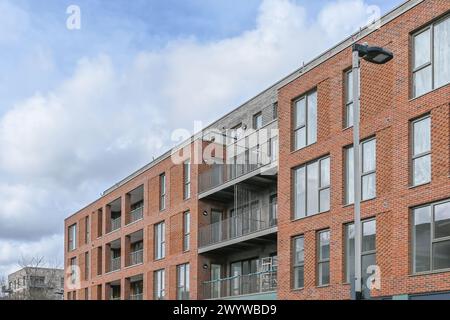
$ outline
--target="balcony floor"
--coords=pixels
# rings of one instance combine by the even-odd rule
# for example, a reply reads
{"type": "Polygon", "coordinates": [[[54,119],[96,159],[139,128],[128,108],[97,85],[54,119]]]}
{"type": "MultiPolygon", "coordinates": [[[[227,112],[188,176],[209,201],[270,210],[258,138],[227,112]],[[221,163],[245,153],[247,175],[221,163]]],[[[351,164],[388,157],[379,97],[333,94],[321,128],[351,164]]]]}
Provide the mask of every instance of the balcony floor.
{"type": "Polygon", "coordinates": [[[214,254],[226,254],[229,252],[236,252],[236,250],[245,250],[260,246],[265,243],[271,243],[277,239],[277,226],[256,232],[243,236],[220,242],[207,246],[198,249],[198,253],[205,253],[214,251],[214,254]]]}

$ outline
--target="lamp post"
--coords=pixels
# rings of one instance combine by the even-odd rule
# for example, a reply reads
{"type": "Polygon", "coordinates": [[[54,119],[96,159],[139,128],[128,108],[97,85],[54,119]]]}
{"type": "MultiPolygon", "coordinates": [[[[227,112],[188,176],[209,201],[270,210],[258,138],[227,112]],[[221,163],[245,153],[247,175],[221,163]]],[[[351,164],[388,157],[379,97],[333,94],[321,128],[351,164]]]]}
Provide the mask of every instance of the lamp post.
{"type": "Polygon", "coordinates": [[[363,298],[362,290],[361,243],[362,238],[361,225],[360,205],[361,201],[361,182],[360,159],[360,140],[359,136],[360,114],[359,87],[359,75],[358,70],[360,66],[360,58],[375,64],[385,64],[393,58],[393,54],[389,51],[380,47],[370,47],[366,44],[354,44],[352,48],[352,65],[353,87],[353,142],[354,170],[354,213],[355,267],[355,278],[354,289],[355,287],[354,299],[358,300],[363,298]]]}

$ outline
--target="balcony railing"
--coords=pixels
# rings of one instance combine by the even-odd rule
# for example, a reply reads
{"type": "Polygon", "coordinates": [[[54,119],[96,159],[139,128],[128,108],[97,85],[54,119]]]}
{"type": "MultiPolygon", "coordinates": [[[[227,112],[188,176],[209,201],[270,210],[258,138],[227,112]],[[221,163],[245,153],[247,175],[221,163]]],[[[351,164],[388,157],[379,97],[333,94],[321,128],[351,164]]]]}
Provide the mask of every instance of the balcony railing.
{"type": "Polygon", "coordinates": [[[235,296],[268,292],[275,291],[277,287],[277,271],[267,271],[265,272],[261,272],[250,274],[233,276],[217,280],[207,281],[203,283],[203,295],[204,299],[216,299],[235,296]]]}
{"type": "Polygon", "coordinates": [[[238,210],[236,215],[212,224],[204,226],[199,229],[199,246],[200,248],[226,241],[255,233],[264,230],[269,229],[277,225],[277,219],[276,206],[265,206],[255,209],[248,210],[246,211],[238,210]],[[271,210],[268,213],[267,210],[271,210]]]}
{"type": "Polygon", "coordinates": [[[130,212],[130,223],[132,223],[139,220],[143,218],[143,207],[139,207],[130,212]]]}
{"type": "Polygon", "coordinates": [[[143,300],[143,295],[142,293],[140,294],[131,294],[130,296],[130,300],[143,300]]]}
{"type": "Polygon", "coordinates": [[[114,231],[120,228],[121,226],[121,217],[117,217],[119,218],[111,219],[111,231],[114,231]]]}
{"type": "Polygon", "coordinates": [[[185,289],[186,288],[180,287],[179,287],[177,291],[177,300],[189,300],[190,298],[190,291],[185,289]]]}
{"type": "Polygon", "coordinates": [[[135,265],[143,263],[143,250],[139,250],[130,253],[130,265],[135,265]]]}
{"type": "Polygon", "coordinates": [[[233,161],[233,163],[219,164],[212,164],[209,169],[199,174],[199,193],[208,191],[223,184],[238,178],[265,166],[275,163],[278,157],[278,136],[268,142],[260,146],[256,146],[245,151],[236,152],[236,157],[233,161]]]}
{"type": "Polygon", "coordinates": [[[112,258],[111,261],[111,266],[110,270],[113,271],[119,270],[121,267],[121,257],[115,257],[117,258],[112,258]]]}

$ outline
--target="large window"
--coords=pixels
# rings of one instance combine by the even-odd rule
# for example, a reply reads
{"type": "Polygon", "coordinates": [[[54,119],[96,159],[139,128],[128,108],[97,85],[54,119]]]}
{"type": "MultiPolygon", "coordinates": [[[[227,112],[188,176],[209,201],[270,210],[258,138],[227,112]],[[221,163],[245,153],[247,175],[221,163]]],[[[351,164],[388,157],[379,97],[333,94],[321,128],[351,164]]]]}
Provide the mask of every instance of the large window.
{"type": "Polygon", "coordinates": [[[324,231],[318,232],[317,253],[317,265],[318,263],[317,282],[318,286],[323,286],[329,284],[330,280],[330,233],[329,229],[324,231]]]}
{"type": "Polygon", "coordinates": [[[177,300],[189,300],[190,283],[189,276],[190,273],[189,270],[190,269],[189,264],[183,264],[177,266],[177,300]]]}
{"type": "Polygon", "coordinates": [[[161,269],[154,272],[154,299],[156,300],[160,300],[164,299],[165,295],[165,270],[161,269]]]}
{"type": "Polygon", "coordinates": [[[75,250],[77,247],[77,226],[78,225],[74,224],[68,227],[68,250],[71,251],[75,250]]]}
{"type": "Polygon", "coordinates": [[[293,289],[304,288],[304,237],[300,236],[293,239],[293,289]]]}
{"type": "Polygon", "coordinates": [[[87,280],[91,279],[90,278],[90,254],[88,250],[86,253],[85,251],[85,275],[84,279],[87,280]]]}
{"type": "Polygon", "coordinates": [[[165,256],[165,224],[164,222],[160,222],[154,226],[154,233],[155,253],[155,258],[156,260],[163,259],[165,256]]]}
{"type": "Polygon", "coordinates": [[[412,149],[411,170],[412,168],[412,183],[414,186],[426,183],[431,181],[431,121],[429,116],[427,116],[416,120],[411,123],[412,149]]]}
{"type": "MultiPolygon", "coordinates": [[[[345,86],[344,84],[345,92],[345,100],[344,121],[344,127],[352,127],[353,125],[353,100],[354,102],[353,95],[353,72],[351,68],[350,70],[346,71],[345,74],[345,86]]],[[[358,85],[358,90],[360,90],[360,88],[358,85]]],[[[360,69],[358,67],[358,73],[360,69]]]]}
{"type": "Polygon", "coordinates": [[[317,91],[314,91],[310,93],[305,95],[299,99],[294,103],[294,121],[293,125],[294,133],[293,131],[294,141],[294,150],[297,150],[312,144],[317,141],[317,91]]]}
{"type": "Polygon", "coordinates": [[[421,30],[413,35],[413,96],[417,97],[443,85],[450,83],[450,17],[448,16],[431,25],[421,30]]]}
{"type": "MultiPolygon", "coordinates": [[[[367,140],[361,143],[361,163],[360,167],[361,173],[361,200],[366,200],[376,198],[376,140],[374,139],[367,140]]],[[[349,204],[354,203],[354,159],[353,146],[345,148],[345,204],[349,204]]]]}
{"type": "Polygon", "coordinates": [[[294,196],[294,219],[296,219],[330,210],[330,157],[323,158],[297,168],[293,170],[294,196]]]}
{"type": "Polygon", "coordinates": [[[85,219],[85,243],[88,243],[90,240],[90,230],[91,226],[90,225],[90,216],[86,216],[85,219]]]}
{"type": "Polygon", "coordinates": [[[450,199],[412,209],[413,231],[413,273],[441,270],[450,268],[450,199]]]}
{"type": "Polygon", "coordinates": [[[191,165],[190,160],[186,160],[188,161],[185,161],[183,166],[184,186],[184,199],[189,199],[191,194],[191,165]]]}
{"type": "Polygon", "coordinates": [[[188,251],[190,248],[190,212],[188,211],[183,214],[183,249],[184,251],[188,251]]]}
{"type": "Polygon", "coordinates": [[[161,174],[159,178],[160,190],[160,195],[159,204],[160,210],[164,210],[166,207],[166,176],[164,172],[163,174],[161,174]]]}
{"type": "Polygon", "coordinates": [[[261,111],[253,116],[253,129],[257,130],[261,128],[263,124],[263,120],[262,113],[261,111]]]}
{"type": "MultiPolygon", "coordinates": [[[[362,243],[361,250],[362,254],[361,267],[361,271],[363,282],[363,286],[365,286],[369,275],[367,272],[367,268],[372,265],[376,265],[376,219],[371,219],[369,220],[362,221],[361,227],[362,243]]],[[[346,281],[349,283],[354,280],[355,274],[355,232],[354,223],[345,225],[345,269],[346,281]]]]}

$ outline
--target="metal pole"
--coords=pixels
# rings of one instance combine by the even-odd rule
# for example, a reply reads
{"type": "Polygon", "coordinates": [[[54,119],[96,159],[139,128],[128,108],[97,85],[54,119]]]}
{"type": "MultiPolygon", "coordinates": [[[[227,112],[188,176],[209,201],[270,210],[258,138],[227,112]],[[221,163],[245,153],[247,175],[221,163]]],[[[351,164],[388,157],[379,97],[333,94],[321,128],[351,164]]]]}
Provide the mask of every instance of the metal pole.
{"type": "Polygon", "coordinates": [[[353,81],[353,144],[354,166],[354,223],[355,259],[355,298],[360,299],[362,295],[361,258],[361,219],[360,212],[361,190],[360,158],[360,140],[359,136],[360,114],[359,87],[359,72],[360,62],[359,53],[357,50],[353,50],[352,58],[353,57],[352,71],[353,81]]]}

